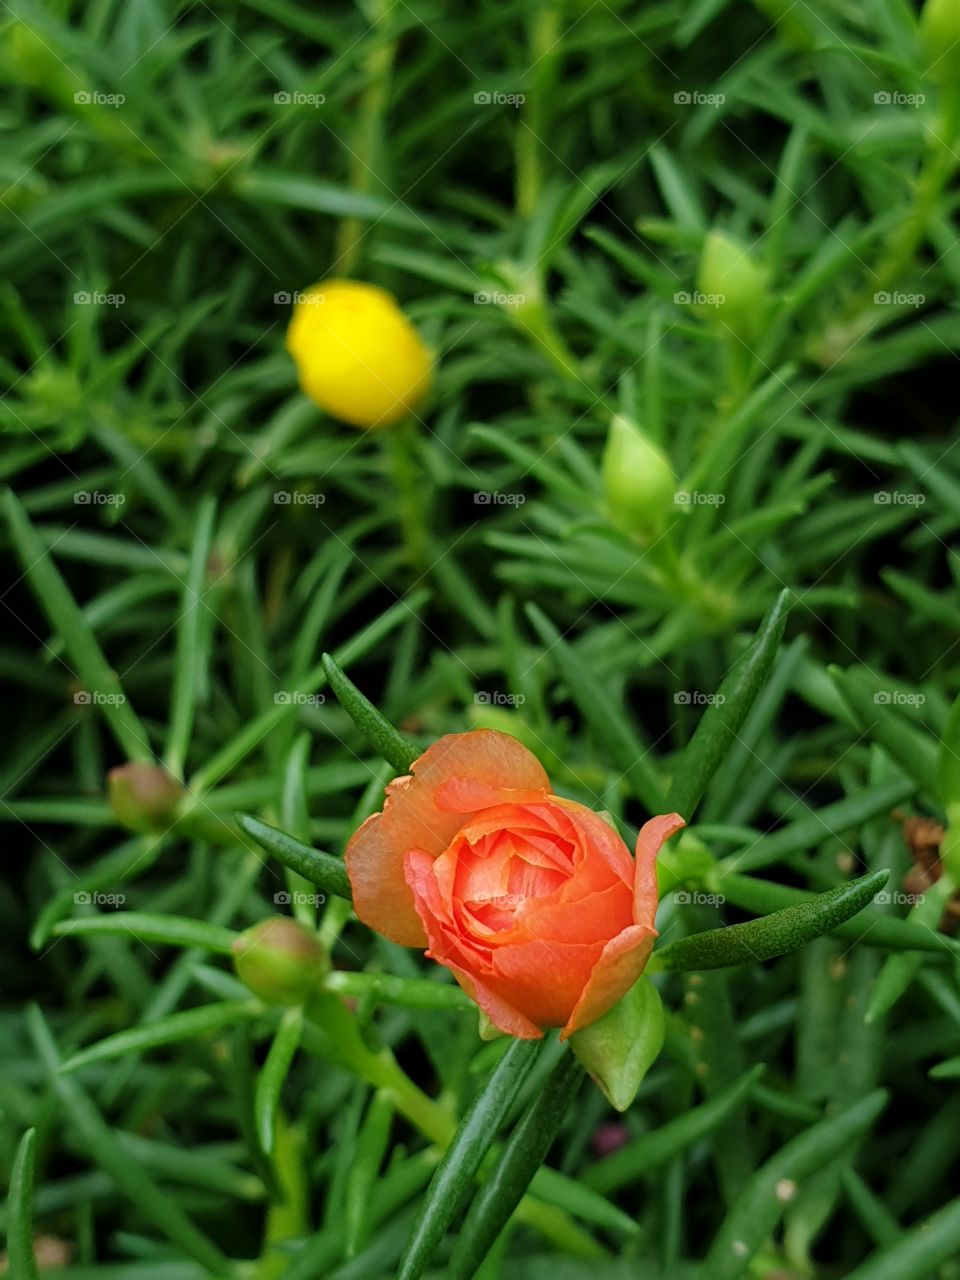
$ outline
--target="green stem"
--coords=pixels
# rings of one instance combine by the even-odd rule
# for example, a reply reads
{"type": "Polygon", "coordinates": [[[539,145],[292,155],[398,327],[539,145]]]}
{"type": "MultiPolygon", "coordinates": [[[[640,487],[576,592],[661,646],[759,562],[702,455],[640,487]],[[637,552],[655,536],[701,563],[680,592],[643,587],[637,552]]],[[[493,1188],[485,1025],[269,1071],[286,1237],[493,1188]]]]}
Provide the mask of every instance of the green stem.
{"type": "MultiPolygon", "coordinates": [[[[551,322],[545,304],[540,301],[529,301],[518,307],[516,315],[516,323],[528,336],[556,371],[565,378],[584,383],[575,355],[571,353],[551,322]]],[[[605,405],[606,412],[614,412],[614,405],[605,405]]]]}
{"type": "MultiPolygon", "coordinates": [[[[930,217],[943,191],[959,163],[955,151],[960,115],[960,88],[946,84],[942,91],[938,124],[915,184],[914,200],[905,220],[890,234],[885,251],[874,273],[874,291],[887,291],[900,280],[912,264],[925,236],[930,217]]],[[[865,308],[872,305],[872,297],[861,299],[860,307],[865,308]]]]}
{"type": "Polygon", "coordinates": [[[419,575],[426,574],[429,564],[429,535],[427,497],[424,480],[416,453],[418,426],[413,420],[386,429],[384,433],[384,447],[397,496],[399,521],[407,559],[412,569],[419,575]]]}
{"type": "Polygon", "coordinates": [[[530,51],[531,89],[528,101],[524,103],[515,141],[515,195],[517,212],[522,219],[532,216],[539,202],[543,184],[543,137],[548,125],[546,111],[551,98],[550,91],[555,78],[560,40],[560,6],[552,0],[546,0],[536,9],[531,22],[529,40],[530,51]]]}
{"type": "Polygon", "coordinates": [[[281,1113],[277,1118],[274,1158],[274,1166],[283,1198],[272,1203],[267,1213],[262,1253],[257,1273],[261,1280],[272,1280],[283,1275],[289,1265],[289,1255],[283,1247],[283,1242],[304,1236],[309,1230],[308,1211],[309,1191],[306,1167],[306,1153],[303,1132],[287,1125],[281,1113]]]}
{"type": "MultiPolygon", "coordinates": [[[[355,1020],[340,1001],[328,995],[314,1001],[308,1014],[318,1028],[323,1028],[336,1060],[375,1088],[384,1092],[399,1113],[442,1151],[452,1140],[457,1128],[456,1118],[447,1107],[431,1098],[406,1075],[388,1048],[376,1053],[366,1048],[360,1039],[355,1020]]],[[[568,1252],[581,1256],[596,1256],[598,1247],[593,1238],[579,1227],[565,1211],[526,1196],[516,1210],[517,1220],[537,1228],[545,1238],[568,1252]]],[[[315,1045],[314,1050],[329,1056],[320,1045],[315,1045]]],[[[304,1047],[311,1048],[307,1039],[304,1047]]]]}
{"type": "MultiPolygon", "coordinates": [[[[372,48],[363,62],[367,82],[360,101],[357,125],[351,140],[350,189],[361,194],[369,193],[374,184],[381,185],[381,170],[385,162],[383,145],[383,123],[389,96],[396,45],[394,41],[385,37],[382,30],[385,19],[392,6],[389,0],[371,0],[369,15],[372,26],[372,48]]],[[[353,270],[364,233],[361,221],[355,217],[347,217],[339,225],[336,247],[336,273],[348,277],[353,270]]]]}

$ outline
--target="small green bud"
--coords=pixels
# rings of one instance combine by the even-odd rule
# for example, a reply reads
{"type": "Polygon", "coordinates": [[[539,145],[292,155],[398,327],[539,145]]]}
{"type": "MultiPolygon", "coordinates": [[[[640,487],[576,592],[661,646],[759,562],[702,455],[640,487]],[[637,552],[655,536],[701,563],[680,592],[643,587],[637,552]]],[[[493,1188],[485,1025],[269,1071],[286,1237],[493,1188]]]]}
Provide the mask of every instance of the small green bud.
{"type": "Polygon", "coordinates": [[[645,1075],[662,1048],[665,1032],[663,1008],[659,994],[649,978],[642,976],[621,999],[599,1019],[570,1037],[570,1048],[615,1109],[624,1112],[632,1103],[645,1075]]]}
{"type": "Polygon", "coordinates": [[[704,300],[698,302],[698,309],[702,317],[722,327],[726,326],[741,338],[751,336],[758,331],[763,321],[769,282],[767,272],[754,261],[745,249],[722,231],[710,231],[705,238],[699,266],[698,290],[704,300]]]}
{"type": "Polygon", "coordinates": [[[602,460],[602,477],[606,507],[614,524],[623,531],[635,536],[649,538],[657,533],[673,505],[676,481],[670,462],[662,450],[645,436],[635,424],[621,415],[616,415],[611,422],[602,460]]]}
{"type": "Polygon", "coordinates": [[[181,783],[160,766],[133,762],[112,769],[108,775],[108,796],[111,807],[119,823],[130,830],[140,833],[159,832],[167,829],[176,821],[178,805],[186,792],[181,783]]]}
{"type": "Polygon", "coordinates": [[[235,939],[232,946],[234,967],[239,978],[255,995],[270,1003],[299,1004],[318,988],[327,968],[327,956],[315,933],[291,917],[279,916],[262,920],[235,939]]]}
{"type": "Polygon", "coordinates": [[[919,32],[924,61],[924,73],[932,80],[946,86],[953,84],[960,78],[960,0],[926,0],[920,16],[919,32]]]}

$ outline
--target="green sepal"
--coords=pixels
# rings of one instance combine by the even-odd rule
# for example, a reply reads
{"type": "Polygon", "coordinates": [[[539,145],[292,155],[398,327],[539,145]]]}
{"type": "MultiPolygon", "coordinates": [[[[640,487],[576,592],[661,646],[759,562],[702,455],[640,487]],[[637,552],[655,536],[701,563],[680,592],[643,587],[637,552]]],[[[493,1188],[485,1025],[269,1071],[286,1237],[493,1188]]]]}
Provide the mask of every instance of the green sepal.
{"type": "Polygon", "coordinates": [[[661,1051],[665,1033],[664,1013],[659,993],[649,978],[642,976],[616,1004],[597,1020],[570,1037],[570,1048],[616,1111],[625,1112],[632,1103],[647,1072],[661,1051]]]}

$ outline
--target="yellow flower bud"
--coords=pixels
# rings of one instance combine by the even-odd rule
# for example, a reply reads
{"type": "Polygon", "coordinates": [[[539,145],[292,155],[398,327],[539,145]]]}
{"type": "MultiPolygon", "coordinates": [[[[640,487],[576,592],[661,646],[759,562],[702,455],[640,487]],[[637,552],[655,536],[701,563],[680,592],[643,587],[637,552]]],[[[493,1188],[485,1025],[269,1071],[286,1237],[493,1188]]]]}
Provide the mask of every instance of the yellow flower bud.
{"type": "Polygon", "coordinates": [[[715,319],[742,337],[756,333],[761,325],[768,291],[768,275],[737,242],[723,232],[711,230],[705,238],[699,267],[698,290],[705,300],[701,306],[701,314],[707,319],[715,319]]]}
{"type": "Polygon", "coordinates": [[[602,478],[607,509],[614,524],[633,536],[650,537],[660,528],[667,512],[674,502],[675,478],[671,465],[663,451],[651,441],[628,418],[618,415],[612,419],[602,460],[602,478]]]}
{"type": "Polygon", "coordinates": [[[335,417],[361,428],[382,428],[402,420],[422,402],[432,383],[432,356],[391,295],[376,286],[344,280],[330,280],[315,285],[298,297],[285,343],[296,364],[301,388],[316,404],[335,417]]]}

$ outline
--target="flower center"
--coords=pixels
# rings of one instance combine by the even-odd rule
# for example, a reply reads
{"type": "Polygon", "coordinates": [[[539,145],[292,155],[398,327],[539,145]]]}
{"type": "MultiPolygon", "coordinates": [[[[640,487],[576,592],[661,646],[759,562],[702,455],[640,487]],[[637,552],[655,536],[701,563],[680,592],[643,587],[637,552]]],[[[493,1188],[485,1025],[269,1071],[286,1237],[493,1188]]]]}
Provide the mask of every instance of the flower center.
{"type": "Polygon", "coordinates": [[[464,839],[457,852],[456,897],[466,911],[485,932],[500,932],[512,928],[527,904],[550,896],[565,884],[573,870],[573,844],[553,831],[504,829],[483,835],[473,843],[464,839]]]}

